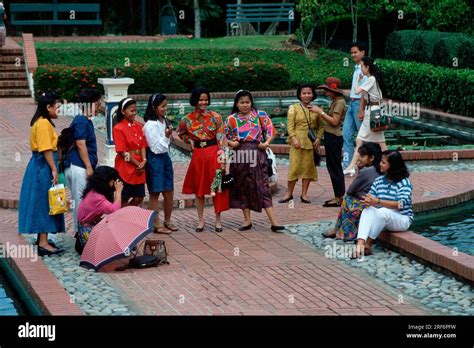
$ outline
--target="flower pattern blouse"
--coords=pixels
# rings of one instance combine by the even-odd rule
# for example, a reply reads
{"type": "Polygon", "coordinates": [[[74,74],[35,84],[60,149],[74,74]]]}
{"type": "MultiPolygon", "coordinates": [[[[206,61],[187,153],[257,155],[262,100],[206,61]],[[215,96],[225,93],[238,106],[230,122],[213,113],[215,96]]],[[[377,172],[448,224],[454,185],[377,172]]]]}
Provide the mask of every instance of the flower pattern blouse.
{"type": "Polygon", "coordinates": [[[216,112],[212,111],[206,111],[206,113],[202,115],[202,118],[198,117],[201,115],[197,111],[193,111],[182,118],[178,126],[177,133],[182,140],[188,144],[190,140],[197,141],[203,141],[217,139],[219,147],[223,147],[225,144],[225,124],[222,119],[222,116],[216,112]]]}
{"type": "Polygon", "coordinates": [[[249,116],[245,116],[240,113],[235,113],[229,116],[226,121],[226,130],[227,138],[233,141],[256,142],[262,142],[262,127],[266,134],[267,139],[271,137],[275,134],[275,129],[271,120],[267,113],[263,111],[252,110],[249,116]]]}

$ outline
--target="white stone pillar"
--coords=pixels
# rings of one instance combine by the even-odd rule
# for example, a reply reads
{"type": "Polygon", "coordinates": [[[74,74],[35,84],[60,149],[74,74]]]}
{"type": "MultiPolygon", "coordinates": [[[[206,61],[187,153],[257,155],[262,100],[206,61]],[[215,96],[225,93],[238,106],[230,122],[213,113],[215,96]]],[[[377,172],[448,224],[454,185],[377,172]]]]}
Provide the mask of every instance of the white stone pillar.
{"type": "Polygon", "coordinates": [[[99,78],[98,83],[104,85],[105,95],[105,103],[106,123],[107,137],[105,147],[106,156],[101,164],[114,167],[115,149],[112,130],[113,126],[113,119],[116,113],[119,102],[128,96],[128,89],[129,85],[134,84],[134,79],[130,78],[99,78]]]}

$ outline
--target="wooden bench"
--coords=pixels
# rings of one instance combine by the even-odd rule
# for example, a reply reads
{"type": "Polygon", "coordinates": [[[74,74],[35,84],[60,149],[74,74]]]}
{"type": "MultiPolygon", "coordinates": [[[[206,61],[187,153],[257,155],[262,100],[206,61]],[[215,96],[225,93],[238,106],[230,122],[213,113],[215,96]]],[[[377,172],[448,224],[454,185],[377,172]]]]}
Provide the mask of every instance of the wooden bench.
{"type": "Polygon", "coordinates": [[[100,3],[59,3],[55,0],[55,3],[14,3],[10,4],[11,22],[12,25],[24,26],[39,25],[39,26],[46,25],[102,25],[102,21],[100,18],[100,3]],[[94,15],[95,19],[76,19],[77,13],[90,13],[94,15]],[[33,18],[39,13],[46,13],[50,14],[52,18],[48,19],[37,19],[33,18]],[[34,14],[34,16],[29,16],[29,19],[25,19],[25,14],[34,14]]]}
{"type": "Polygon", "coordinates": [[[275,22],[288,22],[288,34],[291,34],[291,24],[294,20],[294,3],[268,3],[266,4],[262,3],[260,4],[227,4],[227,17],[226,22],[227,32],[227,36],[229,36],[231,27],[233,24],[242,23],[257,23],[257,31],[260,35],[260,26],[262,22],[274,23],[275,22]]]}

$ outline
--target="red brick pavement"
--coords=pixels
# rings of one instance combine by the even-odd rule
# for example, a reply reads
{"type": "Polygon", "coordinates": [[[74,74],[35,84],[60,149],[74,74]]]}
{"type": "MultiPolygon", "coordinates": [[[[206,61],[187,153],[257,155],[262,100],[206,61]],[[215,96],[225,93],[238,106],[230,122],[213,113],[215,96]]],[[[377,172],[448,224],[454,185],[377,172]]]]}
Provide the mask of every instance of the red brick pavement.
{"type": "MultiPolygon", "coordinates": [[[[284,234],[275,234],[269,231],[269,223],[264,214],[253,214],[254,227],[252,231],[237,232],[242,220],[239,212],[231,211],[223,213],[224,232],[220,234],[211,233],[213,221],[213,208],[206,208],[205,213],[207,223],[206,232],[195,234],[196,213],[194,209],[176,209],[173,216],[181,230],[169,236],[159,236],[167,242],[170,253],[170,265],[152,269],[117,273],[113,271],[119,261],[104,268],[104,273],[122,293],[131,300],[142,314],[309,314],[317,315],[358,314],[366,315],[417,314],[425,313],[418,306],[407,302],[398,304],[398,293],[360,271],[348,267],[338,261],[327,259],[324,255],[284,234]]],[[[34,107],[30,100],[21,99],[14,101],[0,101],[0,134],[2,141],[2,164],[0,197],[17,197],[23,169],[28,160],[28,123],[34,107]],[[23,154],[20,162],[13,161],[15,151],[23,154]]],[[[280,222],[286,224],[308,222],[323,219],[335,219],[337,208],[323,209],[319,204],[333,195],[327,170],[321,169],[319,175],[319,181],[311,186],[310,197],[317,204],[307,205],[295,200],[295,208],[291,209],[285,204],[275,204],[276,214],[280,222]]],[[[415,186],[414,201],[422,201],[447,196],[474,188],[470,173],[414,173],[412,177],[415,186]]],[[[16,229],[16,210],[1,210],[1,220],[8,222],[16,229]]],[[[286,168],[280,167],[280,184],[285,186],[286,168]]],[[[175,168],[178,179],[184,172],[185,166],[176,164],[175,168]]],[[[61,119],[56,122],[58,130],[67,125],[69,120],[61,119]]],[[[102,156],[103,138],[99,137],[99,148],[102,156]]],[[[297,187],[295,198],[300,193],[297,187]]],[[[177,191],[182,187],[177,183],[177,191]]]]}

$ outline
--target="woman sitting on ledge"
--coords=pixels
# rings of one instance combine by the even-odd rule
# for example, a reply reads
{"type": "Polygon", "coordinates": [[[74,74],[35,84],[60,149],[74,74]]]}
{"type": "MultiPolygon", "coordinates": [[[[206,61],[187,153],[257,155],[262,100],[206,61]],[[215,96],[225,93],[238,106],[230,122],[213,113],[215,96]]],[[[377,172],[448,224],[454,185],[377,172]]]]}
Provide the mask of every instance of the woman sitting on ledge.
{"type": "Polygon", "coordinates": [[[363,202],[367,207],[362,212],[359,225],[356,249],[351,258],[358,258],[364,255],[370,255],[372,243],[384,229],[391,231],[407,231],[413,222],[412,197],[413,186],[409,178],[409,173],[405,163],[399,151],[389,150],[383,152],[380,168],[385,175],[377,178],[374,182],[369,193],[363,198],[363,202]]]}
{"type": "Polygon", "coordinates": [[[376,178],[381,174],[380,169],[380,164],[382,152],[379,144],[371,142],[362,144],[358,149],[359,159],[359,172],[345,194],[337,220],[335,228],[330,231],[322,233],[323,237],[330,238],[342,239],[347,242],[356,239],[358,231],[359,220],[364,207],[361,200],[369,191],[376,178]]]}

